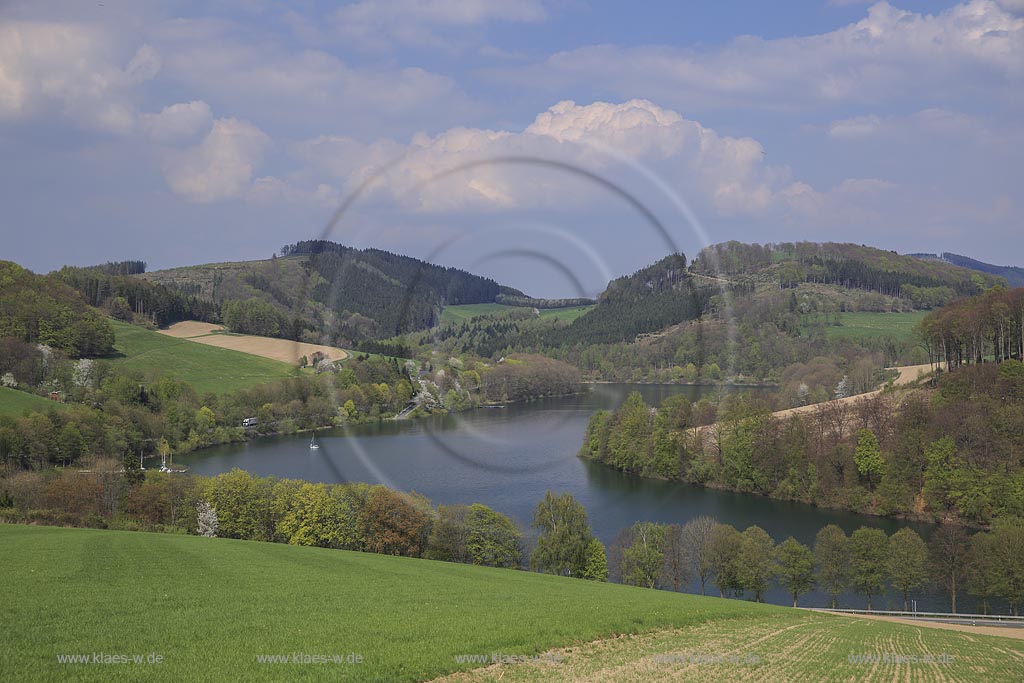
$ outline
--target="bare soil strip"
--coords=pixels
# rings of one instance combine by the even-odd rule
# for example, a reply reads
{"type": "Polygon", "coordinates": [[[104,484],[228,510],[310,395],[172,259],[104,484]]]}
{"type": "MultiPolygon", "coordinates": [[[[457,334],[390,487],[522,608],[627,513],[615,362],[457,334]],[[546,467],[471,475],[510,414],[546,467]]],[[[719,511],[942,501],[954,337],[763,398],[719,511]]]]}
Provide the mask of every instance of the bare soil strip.
{"type": "Polygon", "coordinates": [[[328,360],[341,360],[348,357],[348,352],[336,347],[288,340],[248,335],[217,334],[224,331],[222,327],[214,324],[195,321],[184,321],[171,326],[164,330],[159,330],[162,334],[211,346],[233,350],[297,365],[302,356],[309,358],[314,352],[322,352],[328,360]]]}
{"type": "MultiPolygon", "coordinates": [[[[885,389],[879,389],[874,391],[825,402],[812,404],[776,411],[771,414],[776,418],[782,419],[801,414],[810,414],[829,406],[845,406],[850,407],[879,395],[885,389]]],[[[907,366],[892,368],[898,372],[898,376],[891,382],[895,386],[903,386],[912,384],[933,371],[934,367],[928,364],[907,366]]],[[[714,431],[716,424],[694,427],[694,435],[702,435],[709,431],[714,431]]]]}
{"type": "MultiPolygon", "coordinates": [[[[893,381],[893,385],[900,386],[911,384],[923,376],[933,371],[933,366],[924,363],[924,365],[906,366],[894,368],[900,375],[893,381]]],[[[774,416],[781,418],[803,413],[809,413],[818,409],[821,404],[812,404],[773,412],[774,416]]],[[[883,390],[874,391],[839,399],[834,399],[833,403],[842,405],[849,404],[854,404],[878,395],[883,390]]]]}
{"type": "Polygon", "coordinates": [[[216,324],[196,321],[183,321],[172,325],[166,329],[158,330],[161,334],[177,338],[191,338],[209,334],[223,330],[222,326],[216,324]]]}

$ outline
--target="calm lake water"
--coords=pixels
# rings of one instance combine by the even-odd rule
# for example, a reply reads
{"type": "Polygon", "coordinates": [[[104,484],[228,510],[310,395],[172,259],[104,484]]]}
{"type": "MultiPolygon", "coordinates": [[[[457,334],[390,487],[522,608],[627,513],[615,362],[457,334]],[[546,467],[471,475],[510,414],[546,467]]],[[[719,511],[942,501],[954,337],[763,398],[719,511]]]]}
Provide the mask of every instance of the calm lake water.
{"type": "MultiPolygon", "coordinates": [[[[586,506],[594,533],[607,545],[620,530],[642,520],[677,524],[706,513],[741,530],[756,523],[778,542],[790,536],[811,546],[819,528],[833,522],[849,533],[864,524],[892,533],[906,523],[668,482],[632,477],[577,457],[589,418],[597,409],[611,409],[620,405],[631,390],[639,391],[650,405],[657,405],[666,395],[683,394],[694,400],[721,389],[696,386],[600,384],[581,395],[548,399],[419,420],[395,421],[317,432],[318,449],[309,449],[310,435],[267,437],[247,443],[210,448],[175,459],[196,474],[213,475],[238,467],[252,473],[331,483],[355,481],[385,484],[395,489],[423,493],[435,504],[482,503],[510,516],[528,535],[532,509],[548,490],[570,493],[586,506]]],[[[917,607],[922,610],[947,610],[942,596],[920,596],[917,607]]],[[[901,598],[892,594],[875,602],[876,608],[902,608],[901,598]]],[[[810,594],[801,604],[825,605],[828,599],[822,594],[810,594]]],[[[768,596],[772,602],[790,603],[783,591],[775,589],[768,596]]],[[[852,594],[843,597],[844,606],[862,606],[863,599],[852,594]]],[[[932,527],[913,524],[925,538],[932,527]]],[[[964,596],[961,611],[975,607],[964,596]]]]}

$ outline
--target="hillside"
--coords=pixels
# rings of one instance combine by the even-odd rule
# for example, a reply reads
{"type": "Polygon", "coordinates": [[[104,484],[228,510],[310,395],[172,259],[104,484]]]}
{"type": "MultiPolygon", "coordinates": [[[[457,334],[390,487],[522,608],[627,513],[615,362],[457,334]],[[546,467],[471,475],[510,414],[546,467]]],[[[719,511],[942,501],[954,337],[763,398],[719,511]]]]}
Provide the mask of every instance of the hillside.
{"type": "Polygon", "coordinates": [[[376,249],[358,249],[325,241],[303,241],[283,248],[282,257],[261,261],[207,264],[146,273],[137,277],[195,295],[219,307],[225,323],[231,331],[352,347],[360,341],[390,337],[405,332],[427,328],[436,323],[442,306],[493,303],[501,293],[520,297],[522,293],[471,273],[376,249]],[[258,315],[228,317],[224,305],[229,302],[239,302],[250,307],[262,305],[258,315]]]}
{"type": "Polygon", "coordinates": [[[60,350],[72,357],[101,355],[110,351],[113,340],[113,333],[105,318],[92,309],[75,290],[53,277],[38,275],[12,262],[0,261],[0,338],[12,339],[25,344],[43,344],[60,350]]]}
{"type": "Polygon", "coordinates": [[[494,308],[463,321],[451,315],[442,326],[404,341],[428,345],[448,353],[471,353],[496,359],[514,352],[542,353],[578,366],[586,379],[619,381],[777,383],[783,385],[783,401],[795,406],[793,393],[804,383],[819,401],[829,397],[844,376],[858,377],[856,391],[867,391],[880,381],[884,366],[914,364],[929,360],[914,330],[924,312],[1006,281],[945,263],[929,262],[855,244],[745,244],[731,242],[707,247],[688,265],[683,254],[674,254],[631,275],[611,281],[594,306],[577,318],[560,321],[494,308]]]}
{"type": "Polygon", "coordinates": [[[528,343],[552,346],[570,344],[596,344],[632,341],[639,335],[658,331],[678,323],[697,318],[702,314],[713,291],[712,287],[691,277],[687,271],[686,257],[682,254],[673,254],[630,275],[613,280],[599,297],[596,305],[567,325],[538,330],[528,343]]]}
{"type": "Polygon", "coordinates": [[[292,376],[298,369],[293,365],[243,352],[201,344],[185,339],[179,339],[125,323],[111,321],[116,334],[115,348],[116,355],[106,359],[123,368],[141,371],[144,375],[165,374],[181,379],[191,385],[200,396],[208,392],[223,393],[267,383],[292,376]]]}
{"type": "Polygon", "coordinates": [[[598,305],[564,328],[538,334],[527,343],[540,344],[632,342],[638,335],[655,333],[714,311],[734,318],[738,325],[763,323],[767,309],[790,313],[899,312],[934,308],[961,296],[973,295],[1004,281],[997,276],[979,273],[947,263],[930,262],[869,247],[839,243],[751,244],[729,242],[706,247],[688,267],[682,254],[671,255],[631,275],[613,280],[599,297],[598,305]],[[730,301],[730,310],[722,310],[726,293],[730,301]]]}
{"type": "Polygon", "coordinates": [[[1011,681],[1018,672],[1024,641],[834,616],[746,602],[694,596],[506,570],[334,550],[164,534],[0,525],[0,571],[17,590],[5,602],[5,637],[0,644],[0,678],[28,683],[56,680],[102,681],[140,678],[153,681],[293,680],[420,681],[480,665],[455,659],[490,662],[493,654],[513,662],[556,648],[547,662],[510,664],[478,671],[471,680],[495,675],[503,680],[579,680],[618,664],[647,681],[661,665],[668,676],[737,674],[727,657],[740,654],[759,680],[781,683],[815,671],[814,679],[892,681],[907,665],[853,663],[850,654],[950,655],[943,668],[927,667],[960,680],[1011,681]],[[59,663],[57,657],[95,654],[163,657],[160,663],[91,664],[59,663]],[[292,656],[341,656],[343,663],[292,664],[292,656]],[[693,665],[684,658],[693,653],[727,660],[693,665]],[[259,662],[265,656],[284,655],[286,663],[259,662]],[[626,633],[645,636],[589,642],[626,633]]]}
{"type": "Polygon", "coordinates": [[[927,260],[941,261],[980,272],[989,274],[1004,278],[1011,287],[1024,287],[1024,268],[1012,266],[1000,266],[987,263],[969,257],[947,252],[939,254],[915,253],[910,256],[927,260]]]}
{"type": "Polygon", "coordinates": [[[876,292],[883,295],[921,301],[923,307],[933,307],[927,297],[946,294],[940,290],[951,290],[954,295],[972,295],[997,284],[1005,284],[1004,279],[940,261],[928,261],[867,246],[847,243],[815,243],[743,244],[736,241],[709,246],[694,259],[692,270],[699,273],[725,276],[771,274],[781,287],[791,287],[802,282],[815,282],[876,292]]]}

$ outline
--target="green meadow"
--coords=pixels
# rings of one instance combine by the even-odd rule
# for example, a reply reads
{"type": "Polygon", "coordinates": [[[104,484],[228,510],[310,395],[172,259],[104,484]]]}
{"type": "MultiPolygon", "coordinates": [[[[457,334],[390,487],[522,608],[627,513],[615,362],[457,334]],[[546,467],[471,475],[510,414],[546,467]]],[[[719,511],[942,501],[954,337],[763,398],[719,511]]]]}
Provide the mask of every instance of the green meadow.
{"type": "Polygon", "coordinates": [[[840,314],[840,326],[828,327],[828,336],[835,338],[864,339],[875,339],[885,337],[892,338],[898,341],[907,343],[915,341],[916,337],[914,330],[916,325],[927,315],[928,311],[917,311],[905,313],[889,313],[849,312],[840,314]]]}
{"type": "Polygon", "coordinates": [[[25,410],[40,412],[44,412],[51,408],[63,411],[67,408],[66,404],[51,401],[46,398],[25,392],[5,387],[0,387],[0,416],[21,417],[25,410]]]}
{"type": "Polygon", "coordinates": [[[200,344],[186,339],[178,339],[139,327],[112,320],[116,336],[115,347],[118,355],[107,359],[123,367],[139,370],[145,373],[160,372],[175,376],[191,384],[199,395],[209,392],[224,393],[274,381],[293,375],[298,370],[285,363],[237,351],[200,344]]]}
{"type": "MultiPolygon", "coordinates": [[[[460,322],[481,315],[512,311],[523,307],[492,303],[473,304],[450,306],[445,307],[442,314],[442,322],[460,322]]],[[[539,309],[541,318],[553,318],[570,322],[588,312],[594,306],[580,306],[546,309],[539,309]]]]}
{"type": "MultiPolygon", "coordinates": [[[[840,617],[780,607],[548,576],[532,573],[326,549],[180,535],[0,524],[0,571],[6,589],[1,611],[5,636],[0,641],[0,679],[30,683],[59,680],[98,681],[420,681],[481,666],[461,659],[522,658],[565,646],[555,662],[509,664],[472,673],[473,680],[578,680],[614,664],[624,676],[597,676],[602,680],[649,680],[659,669],[680,664],[651,660],[654,655],[746,656],[744,666],[763,666],[763,671],[726,670],[729,679],[753,675],[750,680],[895,680],[893,667],[849,664],[849,654],[911,650],[919,655],[945,653],[954,659],[944,670],[953,680],[1019,681],[1024,642],[840,617]]],[[[715,668],[690,668],[704,680],[715,668]]]]}

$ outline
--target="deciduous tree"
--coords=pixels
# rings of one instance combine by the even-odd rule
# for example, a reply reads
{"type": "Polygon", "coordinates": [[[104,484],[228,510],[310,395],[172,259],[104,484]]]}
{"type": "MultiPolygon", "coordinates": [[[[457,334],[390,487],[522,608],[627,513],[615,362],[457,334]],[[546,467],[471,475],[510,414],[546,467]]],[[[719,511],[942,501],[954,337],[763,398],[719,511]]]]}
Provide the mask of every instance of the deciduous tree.
{"type": "Polygon", "coordinates": [[[903,610],[908,611],[909,592],[923,586],[928,576],[928,548],[917,532],[905,526],[893,534],[888,541],[888,553],[887,562],[889,579],[893,587],[903,595],[903,610]]]}
{"type": "Polygon", "coordinates": [[[706,582],[713,572],[710,559],[709,548],[711,533],[716,521],[713,517],[702,515],[689,521],[683,526],[682,535],[693,565],[693,570],[701,584],[701,595],[705,594],[706,582]]]}
{"type": "Polygon", "coordinates": [[[866,596],[868,609],[872,609],[872,598],[884,592],[887,569],[888,539],[883,530],[861,527],[851,535],[849,544],[850,554],[850,584],[859,592],[866,596]]]}
{"type": "Polygon", "coordinates": [[[531,569],[547,573],[572,576],[578,576],[583,572],[586,562],[586,550],[593,536],[590,527],[585,508],[569,494],[557,494],[547,491],[544,497],[535,508],[532,526],[539,532],[536,546],[530,557],[531,569]]]}
{"type": "Polygon", "coordinates": [[[708,546],[709,563],[714,574],[713,582],[719,589],[721,597],[725,597],[726,591],[743,589],[739,579],[738,559],[740,547],[742,543],[742,535],[731,525],[716,523],[711,530],[708,546]]]}
{"type": "Polygon", "coordinates": [[[970,548],[970,537],[961,527],[952,525],[942,525],[933,532],[929,542],[929,562],[932,578],[949,593],[951,602],[950,611],[955,614],[957,610],[957,598],[960,591],[964,588],[969,574],[970,548]]]}
{"type": "Polygon", "coordinates": [[[814,569],[814,556],[810,549],[793,538],[789,537],[775,548],[774,558],[777,565],[780,582],[789,592],[793,599],[793,606],[797,608],[799,595],[809,591],[815,586],[814,569]]]}
{"type": "Polygon", "coordinates": [[[769,534],[756,525],[748,528],[743,532],[737,558],[737,577],[741,587],[752,592],[756,602],[761,602],[775,572],[775,567],[773,561],[773,542],[769,534]]]}
{"type": "Polygon", "coordinates": [[[850,557],[849,538],[842,529],[835,525],[829,525],[820,529],[816,536],[814,548],[814,555],[817,568],[817,576],[819,585],[831,596],[831,606],[835,608],[838,595],[848,588],[850,580],[850,557]]]}

